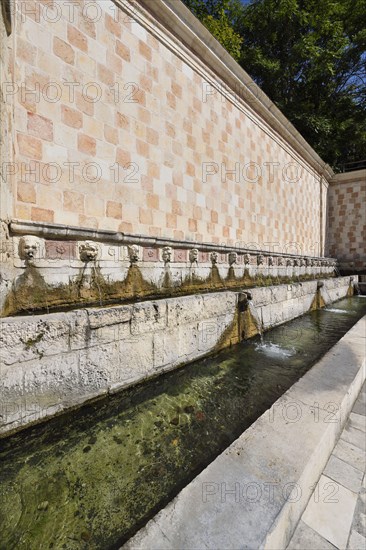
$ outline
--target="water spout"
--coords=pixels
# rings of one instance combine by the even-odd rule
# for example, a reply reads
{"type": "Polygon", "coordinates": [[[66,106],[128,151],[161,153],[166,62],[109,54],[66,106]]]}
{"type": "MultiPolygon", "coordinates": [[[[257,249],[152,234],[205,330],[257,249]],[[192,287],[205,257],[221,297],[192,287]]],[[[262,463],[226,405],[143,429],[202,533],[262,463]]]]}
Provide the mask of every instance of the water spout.
{"type": "Polygon", "coordinates": [[[239,340],[247,339],[259,334],[262,341],[262,325],[259,314],[252,301],[252,296],[250,292],[243,292],[239,294],[238,299],[239,320],[238,322],[239,336],[239,340]]]}
{"type": "Polygon", "coordinates": [[[94,282],[96,286],[98,291],[100,307],[104,306],[103,305],[102,294],[100,286],[98,279],[98,274],[97,272],[95,262],[92,268],[94,272],[94,282]]]}
{"type": "Polygon", "coordinates": [[[260,319],[258,311],[251,300],[249,300],[248,303],[249,310],[257,328],[262,342],[263,339],[263,332],[262,323],[260,319]]]}

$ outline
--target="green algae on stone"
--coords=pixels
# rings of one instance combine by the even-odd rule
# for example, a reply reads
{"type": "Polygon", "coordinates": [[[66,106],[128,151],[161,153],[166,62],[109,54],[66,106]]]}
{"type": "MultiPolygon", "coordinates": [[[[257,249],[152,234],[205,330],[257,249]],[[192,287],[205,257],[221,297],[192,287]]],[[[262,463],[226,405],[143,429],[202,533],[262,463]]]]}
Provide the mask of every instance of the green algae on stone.
{"type": "Polygon", "coordinates": [[[279,276],[275,278],[269,275],[258,274],[252,277],[246,267],[242,275],[237,276],[233,266],[229,266],[226,277],[222,277],[216,264],[211,266],[207,277],[199,277],[193,268],[181,281],[173,281],[169,265],[163,268],[161,277],[158,285],[145,279],[141,270],[135,263],[131,264],[123,281],[111,281],[103,276],[101,267],[96,262],[79,268],[77,275],[70,278],[69,282],[54,286],[47,283],[36,266],[28,264],[23,272],[15,281],[6,299],[1,316],[7,316],[17,314],[47,312],[74,308],[87,305],[92,306],[104,306],[116,303],[132,302],[143,298],[150,299],[194,294],[204,292],[211,292],[219,290],[234,290],[279,284],[299,282],[321,278],[331,278],[331,274],[312,276],[305,274],[297,277],[279,276]]]}

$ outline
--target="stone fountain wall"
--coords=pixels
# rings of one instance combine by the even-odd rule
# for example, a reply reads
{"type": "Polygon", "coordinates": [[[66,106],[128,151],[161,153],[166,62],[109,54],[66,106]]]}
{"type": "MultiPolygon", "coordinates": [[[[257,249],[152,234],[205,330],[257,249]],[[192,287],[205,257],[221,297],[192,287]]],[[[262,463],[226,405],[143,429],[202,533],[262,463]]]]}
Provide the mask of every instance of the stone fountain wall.
{"type": "MultiPolygon", "coordinates": [[[[0,373],[0,433],[5,434],[73,407],[79,406],[89,400],[137,383],[239,342],[246,331],[241,322],[239,303],[243,293],[224,291],[210,294],[200,294],[111,307],[80,309],[68,312],[24,317],[11,317],[0,319],[1,368],[0,373]]],[[[345,297],[353,288],[349,277],[324,280],[322,285],[314,281],[252,289],[252,303],[257,312],[260,326],[265,330],[294,318],[318,306],[317,294],[321,293],[323,304],[345,297]]]]}
{"type": "Polygon", "coordinates": [[[265,252],[259,250],[200,243],[143,237],[103,231],[91,231],[49,224],[39,224],[32,222],[12,222],[3,252],[12,268],[0,280],[1,296],[0,305],[3,316],[19,313],[38,313],[77,307],[81,305],[104,305],[158,297],[192,294],[203,292],[296,282],[335,276],[336,263],[334,259],[265,252]]]}
{"type": "Polygon", "coordinates": [[[348,293],[349,279],[334,279],[336,262],[324,252],[328,182],[333,173],[289,122],[189,11],[178,0],[102,0],[74,2],[3,0],[11,12],[7,27],[1,27],[1,120],[6,139],[0,181],[1,215],[0,236],[1,240],[0,307],[2,432],[14,429],[194,359],[239,340],[238,291],[255,287],[253,303],[258,305],[264,327],[290,319],[312,307],[319,278],[335,299],[348,293]],[[126,304],[94,310],[90,306],[122,303],[126,304]],[[37,316],[8,317],[33,313],[37,316]],[[256,301],[263,291],[264,302],[256,301]]]}
{"type": "Polygon", "coordinates": [[[261,250],[323,257],[327,182],[332,172],[249,77],[178,0],[133,1],[115,0],[78,1],[70,5],[51,0],[47,2],[13,2],[12,35],[3,38],[4,52],[12,46],[14,56],[9,59],[10,69],[3,86],[4,100],[11,105],[12,130],[9,141],[15,154],[2,165],[3,186],[13,198],[2,216],[3,221],[17,220],[101,230],[245,248],[250,244],[261,250]]]}

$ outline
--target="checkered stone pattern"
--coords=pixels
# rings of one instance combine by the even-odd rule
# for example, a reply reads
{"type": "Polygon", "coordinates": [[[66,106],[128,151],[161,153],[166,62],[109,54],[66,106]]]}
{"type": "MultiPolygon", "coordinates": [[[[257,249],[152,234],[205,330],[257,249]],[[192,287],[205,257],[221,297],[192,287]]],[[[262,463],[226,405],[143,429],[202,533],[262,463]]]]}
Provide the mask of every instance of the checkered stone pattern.
{"type": "Polygon", "coordinates": [[[80,0],[72,5],[54,0],[40,1],[27,0],[25,10],[16,20],[14,33],[16,61],[13,80],[20,84],[15,99],[15,136],[16,172],[14,176],[15,218],[54,223],[221,244],[243,246],[250,243],[277,251],[314,255],[321,253],[321,177],[284,142],[282,138],[250,109],[250,103],[238,89],[230,98],[218,80],[214,89],[210,74],[203,65],[200,73],[192,66],[187,53],[183,60],[165,44],[167,37],[162,33],[159,39],[109,0],[93,2],[80,0]]]}
{"type": "Polygon", "coordinates": [[[358,172],[360,175],[358,179],[349,182],[341,180],[330,185],[329,190],[329,217],[328,240],[328,254],[338,259],[341,266],[349,268],[362,269],[366,269],[366,170],[358,172]]]}

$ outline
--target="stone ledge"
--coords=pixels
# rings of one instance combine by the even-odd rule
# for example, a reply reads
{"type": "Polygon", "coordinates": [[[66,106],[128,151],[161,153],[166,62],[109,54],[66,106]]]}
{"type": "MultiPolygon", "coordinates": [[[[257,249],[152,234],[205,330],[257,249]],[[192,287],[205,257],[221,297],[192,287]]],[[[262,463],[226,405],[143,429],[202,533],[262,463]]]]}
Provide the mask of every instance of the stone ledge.
{"type": "Polygon", "coordinates": [[[330,180],[329,183],[331,185],[342,184],[353,183],[355,182],[360,184],[366,182],[366,169],[361,169],[357,170],[348,172],[335,174],[330,180]]]}
{"type": "Polygon", "coordinates": [[[286,547],[304,510],[323,469],[326,464],[365,379],[365,349],[366,317],[364,317],[301,379],[295,384],[265,413],[181,492],[174,500],[123,546],[124,550],[201,548],[214,549],[221,548],[232,549],[243,548],[280,549],[286,547]],[[338,407],[336,414],[328,408],[330,402],[338,407]],[[297,411],[296,421],[290,419],[290,410],[297,411]]]}
{"type": "Polygon", "coordinates": [[[330,257],[301,254],[296,254],[285,252],[278,252],[261,249],[259,246],[257,249],[220,244],[183,240],[178,240],[170,238],[158,238],[145,235],[133,234],[117,232],[100,229],[96,230],[82,227],[64,225],[52,223],[38,222],[16,219],[12,219],[9,225],[10,234],[13,236],[24,236],[31,235],[49,239],[76,241],[91,240],[91,241],[121,245],[133,244],[148,247],[159,247],[170,246],[175,248],[188,250],[194,248],[203,251],[215,251],[219,253],[226,253],[235,252],[239,254],[246,254],[258,255],[262,254],[266,256],[293,258],[291,259],[306,258],[318,261],[335,262],[334,258],[330,257]]]}

